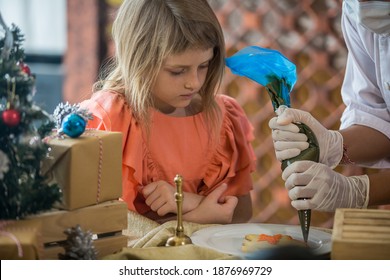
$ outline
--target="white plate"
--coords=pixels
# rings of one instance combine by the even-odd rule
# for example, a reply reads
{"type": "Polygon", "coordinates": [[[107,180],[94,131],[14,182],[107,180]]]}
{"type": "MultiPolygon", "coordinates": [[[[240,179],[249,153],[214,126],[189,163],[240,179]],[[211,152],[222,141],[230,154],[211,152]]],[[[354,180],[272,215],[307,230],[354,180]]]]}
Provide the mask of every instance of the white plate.
{"type": "MultiPolygon", "coordinates": [[[[300,226],[296,226],[276,224],[236,224],[222,225],[207,227],[193,233],[194,234],[190,237],[194,245],[210,248],[220,252],[243,257],[246,254],[241,251],[241,246],[245,235],[248,234],[262,234],[261,233],[270,235],[279,234],[284,234],[289,235],[293,238],[299,240],[303,240],[302,234],[300,226]]],[[[331,249],[331,234],[329,233],[311,228],[309,233],[308,242],[308,246],[313,249],[313,254],[320,255],[330,253],[331,249]]]]}

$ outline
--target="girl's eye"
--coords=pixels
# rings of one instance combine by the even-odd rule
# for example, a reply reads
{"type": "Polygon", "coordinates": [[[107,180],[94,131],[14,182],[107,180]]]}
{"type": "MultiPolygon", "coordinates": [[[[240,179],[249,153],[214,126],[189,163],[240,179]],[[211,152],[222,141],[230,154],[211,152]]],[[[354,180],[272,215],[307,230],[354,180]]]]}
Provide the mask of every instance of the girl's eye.
{"type": "Polygon", "coordinates": [[[205,64],[207,65],[200,65],[199,68],[202,69],[208,69],[209,68],[209,64],[205,64]]]}
{"type": "Polygon", "coordinates": [[[170,71],[171,75],[176,76],[183,74],[185,71],[183,68],[182,70],[176,71],[170,71]]]}

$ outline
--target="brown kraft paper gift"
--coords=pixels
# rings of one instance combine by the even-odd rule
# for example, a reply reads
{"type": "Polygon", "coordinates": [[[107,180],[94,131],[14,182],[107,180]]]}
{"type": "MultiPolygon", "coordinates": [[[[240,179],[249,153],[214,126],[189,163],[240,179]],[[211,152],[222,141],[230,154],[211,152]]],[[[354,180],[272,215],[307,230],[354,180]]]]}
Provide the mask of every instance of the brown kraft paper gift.
{"type": "Polygon", "coordinates": [[[0,260],[36,260],[41,258],[43,251],[43,246],[41,232],[41,227],[42,225],[40,221],[32,220],[21,220],[17,221],[13,220],[2,220],[0,223],[0,260]]]}
{"type": "Polygon", "coordinates": [[[49,156],[43,163],[42,170],[43,174],[51,173],[54,180],[61,188],[63,192],[63,203],[58,207],[67,210],[72,210],[120,198],[122,190],[122,134],[119,132],[112,132],[96,130],[88,130],[77,138],[73,138],[65,137],[63,140],[57,137],[49,139],[47,142],[51,148],[49,156]]]}

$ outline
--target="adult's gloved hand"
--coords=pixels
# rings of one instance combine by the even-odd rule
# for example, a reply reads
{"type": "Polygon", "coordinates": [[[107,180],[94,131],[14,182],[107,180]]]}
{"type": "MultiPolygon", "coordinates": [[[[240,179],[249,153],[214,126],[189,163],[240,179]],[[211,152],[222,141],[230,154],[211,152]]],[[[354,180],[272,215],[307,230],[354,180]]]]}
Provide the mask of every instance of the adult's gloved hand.
{"type": "Polygon", "coordinates": [[[282,173],[282,177],[285,182],[285,186],[288,190],[289,198],[290,196],[292,206],[298,210],[312,209],[321,211],[332,212],[339,208],[366,208],[368,203],[369,193],[369,179],[367,175],[355,176],[346,177],[336,172],[329,167],[323,164],[310,161],[296,161],[288,166],[282,173]]]}
{"type": "Polygon", "coordinates": [[[343,137],[338,131],[328,130],[322,125],[308,112],[296,109],[288,108],[285,106],[280,106],[276,112],[278,116],[271,119],[268,126],[272,129],[272,136],[277,159],[281,161],[294,157],[298,155],[309,146],[306,135],[302,133],[299,133],[299,127],[293,123],[304,123],[312,130],[316,137],[318,142],[320,151],[319,162],[333,168],[337,166],[342,158],[343,154],[343,137]]]}

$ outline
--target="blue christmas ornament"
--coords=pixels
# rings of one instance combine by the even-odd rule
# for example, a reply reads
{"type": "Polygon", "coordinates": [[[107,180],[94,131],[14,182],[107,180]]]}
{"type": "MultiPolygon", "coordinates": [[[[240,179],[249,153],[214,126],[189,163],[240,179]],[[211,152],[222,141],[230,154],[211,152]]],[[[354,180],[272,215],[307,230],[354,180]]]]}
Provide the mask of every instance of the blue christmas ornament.
{"type": "Polygon", "coordinates": [[[61,133],[63,133],[72,138],[76,138],[80,136],[85,130],[86,126],[86,122],[84,118],[83,119],[80,115],[73,113],[64,117],[62,124],[61,133]]]}

